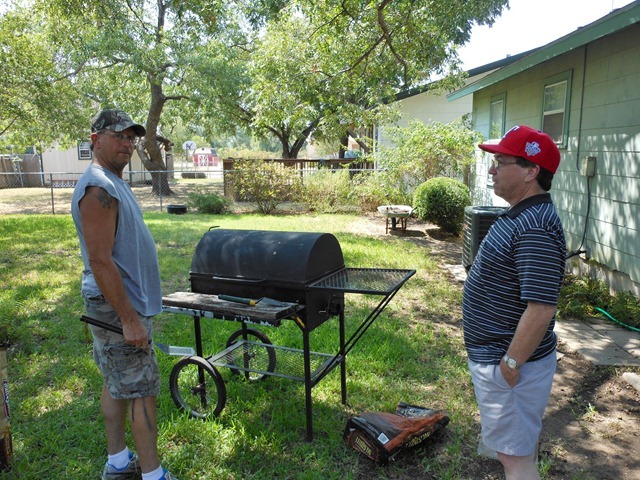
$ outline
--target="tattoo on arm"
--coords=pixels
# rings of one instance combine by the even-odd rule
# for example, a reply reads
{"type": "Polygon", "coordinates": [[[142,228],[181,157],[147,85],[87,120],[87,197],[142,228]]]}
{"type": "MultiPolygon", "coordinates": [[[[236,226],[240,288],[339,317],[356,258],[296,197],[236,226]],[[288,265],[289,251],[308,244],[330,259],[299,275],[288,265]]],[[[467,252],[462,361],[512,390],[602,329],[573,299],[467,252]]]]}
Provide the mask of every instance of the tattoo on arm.
{"type": "Polygon", "coordinates": [[[100,188],[98,193],[96,196],[100,203],[103,208],[111,209],[109,208],[111,208],[113,204],[113,200],[114,200],[104,189],[100,188]]]}

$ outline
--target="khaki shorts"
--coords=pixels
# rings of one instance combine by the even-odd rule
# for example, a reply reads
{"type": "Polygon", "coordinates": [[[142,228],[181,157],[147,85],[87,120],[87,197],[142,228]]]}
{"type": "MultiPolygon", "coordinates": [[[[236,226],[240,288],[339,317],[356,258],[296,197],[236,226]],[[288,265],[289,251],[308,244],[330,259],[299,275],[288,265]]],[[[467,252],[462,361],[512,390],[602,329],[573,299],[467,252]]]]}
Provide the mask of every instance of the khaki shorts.
{"type": "MultiPolygon", "coordinates": [[[[160,378],[157,360],[154,349],[150,348],[145,351],[124,343],[122,335],[90,324],[94,340],[93,347],[94,359],[104,379],[105,384],[111,396],[115,399],[128,399],[148,397],[157,397],[160,389],[160,378]]],[[[87,315],[101,321],[121,328],[121,323],[115,312],[102,296],[84,299],[87,315]]],[[[140,317],[148,332],[149,338],[152,338],[152,330],[153,324],[152,317],[140,317]]]]}
{"type": "Polygon", "coordinates": [[[502,375],[499,365],[479,364],[469,360],[469,367],[480,412],[483,443],[492,450],[515,456],[529,456],[536,453],[545,409],[549,400],[556,366],[556,352],[534,362],[526,362],[520,369],[520,378],[515,387],[511,388],[502,375]]]}

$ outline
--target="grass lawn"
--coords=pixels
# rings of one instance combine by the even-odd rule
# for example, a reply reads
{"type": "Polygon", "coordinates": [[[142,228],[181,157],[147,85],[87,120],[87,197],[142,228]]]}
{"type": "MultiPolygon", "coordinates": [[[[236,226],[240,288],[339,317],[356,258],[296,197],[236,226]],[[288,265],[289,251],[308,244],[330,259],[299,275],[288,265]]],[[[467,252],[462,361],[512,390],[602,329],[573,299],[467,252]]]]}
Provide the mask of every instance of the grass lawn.
{"type": "MultiPolygon", "coordinates": [[[[347,357],[347,405],[341,404],[339,374],[336,368],[313,389],[314,442],[306,442],[304,384],[271,376],[261,382],[247,382],[221,368],[227,389],[227,405],[219,417],[206,422],[186,417],[175,408],[168,389],[169,374],[176,358],[158,353],[163,385],[159,400],[159,443],[163,464],[181,479],[363,479],[367,478],[412,479],[474,479],[499,469],[474,455],[478,428],[476,409],[461,336],[461,289],[431,257],[427,247],[402,236],[376,237],[352,232],[349,227],[357,217],[346,215],[279,215],[233,214],[218,216],[148,213],[144,216],[157,242],[164,293],[188,290],[188,274],[192,255],[199,239],[212,226],[242,229],[331,232],[339,239],[347,267],[413,268],[417,271],[347,357]],[[378,467],[349,448],[341,437],[347,417],[366,411],[394,412],[399,400],[443,410],[452,418],[443,439],[427,447],[403,453],[388,467],[378,467]]],[[[39,215],[35,216],[4,216],[0,221],[0,342],[7,337],[13,344],[8,352],[11,423],[14,447],[14,467],[11,473],[0,474],[0,479],[98,479],[107,454],[99,401],[101,380],[91,355],[91,340],[79,318],[84,312],[79,290],[82,266],[74,226],[69,215],[39,215]]],[[[193,345],[192,319],[188,316],[163,313],[156,318],[156,340],[176,345],[193,345]]],[[[217,353],[240,324],[206,319],[202,327],[206,353],[217,353]]],[[[346,302],[347,335],[357,327],[380,297],[349,295],[346,302]]],[[[336,353],[338,318],[329,320],[311,333],[311,350],[336,353]]],[[[259,327],[275,344],[300,348],[301,334],[294,322],[284,322],[280,328],[259,327]]]]}

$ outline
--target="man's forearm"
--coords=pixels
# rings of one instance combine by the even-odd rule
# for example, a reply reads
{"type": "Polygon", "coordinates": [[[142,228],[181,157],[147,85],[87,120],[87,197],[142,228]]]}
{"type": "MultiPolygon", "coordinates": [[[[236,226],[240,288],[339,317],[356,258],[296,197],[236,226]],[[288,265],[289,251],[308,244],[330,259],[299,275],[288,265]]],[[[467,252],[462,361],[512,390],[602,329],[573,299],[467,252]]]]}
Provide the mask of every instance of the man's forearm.
{"type": "Polygon", "coordinates": [[[515,359],[519,365],[524,364],[531,356],[542,341],[555,312],[556,307],[539,303],[529,302],[527,309],[524,312],[519,322],[515,333],[507,353],[510,357],[515,359]]]}
{"type": "Polygon", "coordinates": [[[99,262],[91,263],[92,271],[97,284],[106,300],[111,306],[121,320],[123,324],[129,324],[133,321],[139,318],[125,291],[123,279],[114,263],[112,262],[105,263],[99,262]]]}

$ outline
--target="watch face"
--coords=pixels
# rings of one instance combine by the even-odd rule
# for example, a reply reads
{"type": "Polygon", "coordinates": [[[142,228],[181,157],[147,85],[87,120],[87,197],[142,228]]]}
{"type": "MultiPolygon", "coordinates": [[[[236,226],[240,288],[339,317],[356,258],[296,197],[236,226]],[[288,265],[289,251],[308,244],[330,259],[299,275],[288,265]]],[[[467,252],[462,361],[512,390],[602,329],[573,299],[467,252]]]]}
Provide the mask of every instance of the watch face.
{"type": "Polygon", "coordinates": [[[515,369],[517,368],[517,364],[515,360],[511,358],[509,358],[506,363],[510,368],[515,369]]]}

